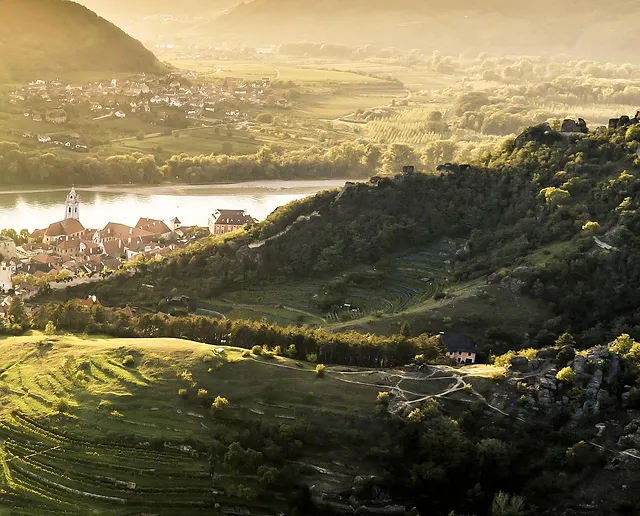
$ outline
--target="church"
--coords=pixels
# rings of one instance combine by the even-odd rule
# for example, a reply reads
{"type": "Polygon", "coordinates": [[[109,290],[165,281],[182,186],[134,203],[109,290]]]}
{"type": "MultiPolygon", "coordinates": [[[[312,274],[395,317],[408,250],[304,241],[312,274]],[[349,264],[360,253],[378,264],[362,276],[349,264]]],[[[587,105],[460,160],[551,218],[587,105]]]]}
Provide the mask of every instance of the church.
{"type": "Polygon", "coordinates": [[[66,197],[64,218],[60,221],[50,224],[47,229],[34,231],[29,238],[30,242],[38,242],[41,238],[43,243],[53,245],[60,241],[79,238],[87,231],[79,220],[79,199],[75,188],[72,188],[66,197]]]}

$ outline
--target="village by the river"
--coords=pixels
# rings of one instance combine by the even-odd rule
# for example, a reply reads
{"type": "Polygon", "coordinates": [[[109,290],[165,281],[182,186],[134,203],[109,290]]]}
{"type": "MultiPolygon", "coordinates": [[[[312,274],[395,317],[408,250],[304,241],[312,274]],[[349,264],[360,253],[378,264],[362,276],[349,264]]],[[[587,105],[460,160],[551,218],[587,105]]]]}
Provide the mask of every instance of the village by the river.
{"type": "MultiPolygon", "coordinates": [[[[160,260],[202,238],[232,232],[263,219],[280,206],[323,190],[343,186],[343,181],[260,182],[210,186],[125,187],[98,187],[83,189],[0,192],[0,226],[3,230],[0,239],[0,291],[28,298],[43,288],[57,289],[95,280],[123,267],[131,266],[137,260],[160,260]]],[[[0,316],[7,309],[9,300],[0,300],[0,316]]]]}

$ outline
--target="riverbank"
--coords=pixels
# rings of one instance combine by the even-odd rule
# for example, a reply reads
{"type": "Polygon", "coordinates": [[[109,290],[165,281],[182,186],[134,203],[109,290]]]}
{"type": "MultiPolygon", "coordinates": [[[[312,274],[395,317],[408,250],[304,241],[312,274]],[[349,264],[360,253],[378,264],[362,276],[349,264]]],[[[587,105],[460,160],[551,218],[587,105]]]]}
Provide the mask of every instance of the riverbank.
{"type": "MultiPolygon", "coordinates": [[[[76,190],[83,192],[126,194],[132,193],[146,195],[154,194],[159,195],[169,195],[192,194],[201,192],[205,195],[212,191],[223,190],[261,190],[276,191],[315,188],[321,189],[326,188],[337,188],[342,186],[347,182],[363,181],[363,179],[338,178],[334,179],[304,180],[264,180],[233,183],[220,183],[208,184],[164,183],[156,185],[142,184],[136,185],[132,184],[108,185],[76,186],[76,190]]],[[[62,187],[56,186],[31,188],[26,186],[13,189],[0,189],[0,195],[48,193],[57,192],[68,192],[70,187],[62,187]]]]}

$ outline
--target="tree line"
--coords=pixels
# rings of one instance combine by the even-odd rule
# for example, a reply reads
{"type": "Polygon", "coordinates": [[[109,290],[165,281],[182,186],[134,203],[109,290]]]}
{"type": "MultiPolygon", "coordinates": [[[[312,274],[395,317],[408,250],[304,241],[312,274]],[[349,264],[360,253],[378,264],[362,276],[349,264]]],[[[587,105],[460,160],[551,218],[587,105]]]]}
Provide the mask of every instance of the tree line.
{"type": "Polygon", "coordinates": [[[406,158],[417,159],[405,145],[376,145],[365,142],[354,141],[341,143],[328,148],[312,146],[304,149],[284,150],[276,145],[265,145],[256,154],[235,156],[223,154],[191,156],[183,153],[166,159],[147,154],[136,153],[106,157],[71,158],[49,152],[25,151],[18,144],[11,142],[0,142],[0,185],[66,185],[73,183],[85,185],[106,184],[155,184],[163,182],[196,183],[209,183],[263,179],[291,179],[367,177],[379,171],[400,170],[406,158]]]}
{"type": "Polygon", "coordinates": [[[444,360],[444,351],[437,337],[433,338],[423,335],[413,338],[399,335],[388,337],[352,332],[333,333],[326,330],[292,326],[283,327],[263,322],[221,320],[200,316],[171,317],[165,314],[135,314],[129,309],[110,309],[100,305],[86,306],[76,301],[71,301],[64,303],[50,303],[36,307],[29,320],[23,312],[13,323],[44,331],[52,328],[72,332],[109,335],[119,337],[160,338],[177,338],[215,345],[226,345],[248,349],[257,345],[294,359],[362,367],[396,367],[411,363],[418,354],[422,361],[433,363],[444,360]]]}

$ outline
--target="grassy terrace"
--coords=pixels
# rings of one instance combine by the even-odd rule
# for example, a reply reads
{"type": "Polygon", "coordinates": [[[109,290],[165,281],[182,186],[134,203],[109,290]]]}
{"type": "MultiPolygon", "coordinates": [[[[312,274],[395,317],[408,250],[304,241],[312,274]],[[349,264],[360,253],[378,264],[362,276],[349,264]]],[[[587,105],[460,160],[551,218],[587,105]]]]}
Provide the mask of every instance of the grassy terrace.
{"type": "MultiPolygon", "coordinates": [[[[373,415],[376,395],[385,383],[384,378],[344,383],[339,373],[317,378],[312,364],[297,363],[280,357],[266,358],[246,357],[240,349],[220,348],[172,339],[137,340],[84,338],[72,336],[52,337],[37,335],[3,339],[0,382],[0,515],[5,507],[20,515],[63,514],[178,514],[211,514],[215,502],[227,507],[243,507],[248,502],[226,494],[227,488],[238,481],[220,464],[212,467],[204,450],[227,425],[261,422],[277,425],[303,421],[345,433],[344,421],[367,420],[373,415]],[[213,416],[208,407],[217,395],[225,396],[232,403],[223,416],[213,416]],[[208,391],[204,401],[195,395],[199,388],[208,391]],[[58,412],[62,399],[69,405],[64,414],[58,412]],[[134,362],[125,366],[127,356],[134,356],[134,362]],[[178,396],[178,389],[186,389],[186,395],[178,396]]],[[[269,514],[276,500],[260,498],[251,502],[252,514],[269,514]]],[[[316,464],[328,458],[315,457],[316,464]]]]}
{"type": "Polygon", "coordinates": [[[367,317],[398,314],[432,299],[448,287],[448,267],[456,248],[456,242],[445,241],[393,258],[384,270],[378,271],[374,268],[363,268],[355,271],[367,275],[374,275],[376,279],[372,282],[351,281],[346,284],[343,304],[324,312],[315,306],[315,300],[325,292],[329,283],[342,277],[319,280],[310,280],[261,286],[227,294],[222,298],[201,302],[200,311],[203,315],[223,314],[227,317],[257,320],[265,318],[281,324],[303,322],[314,325],[338,324],[357,320],[367,317]]]}

